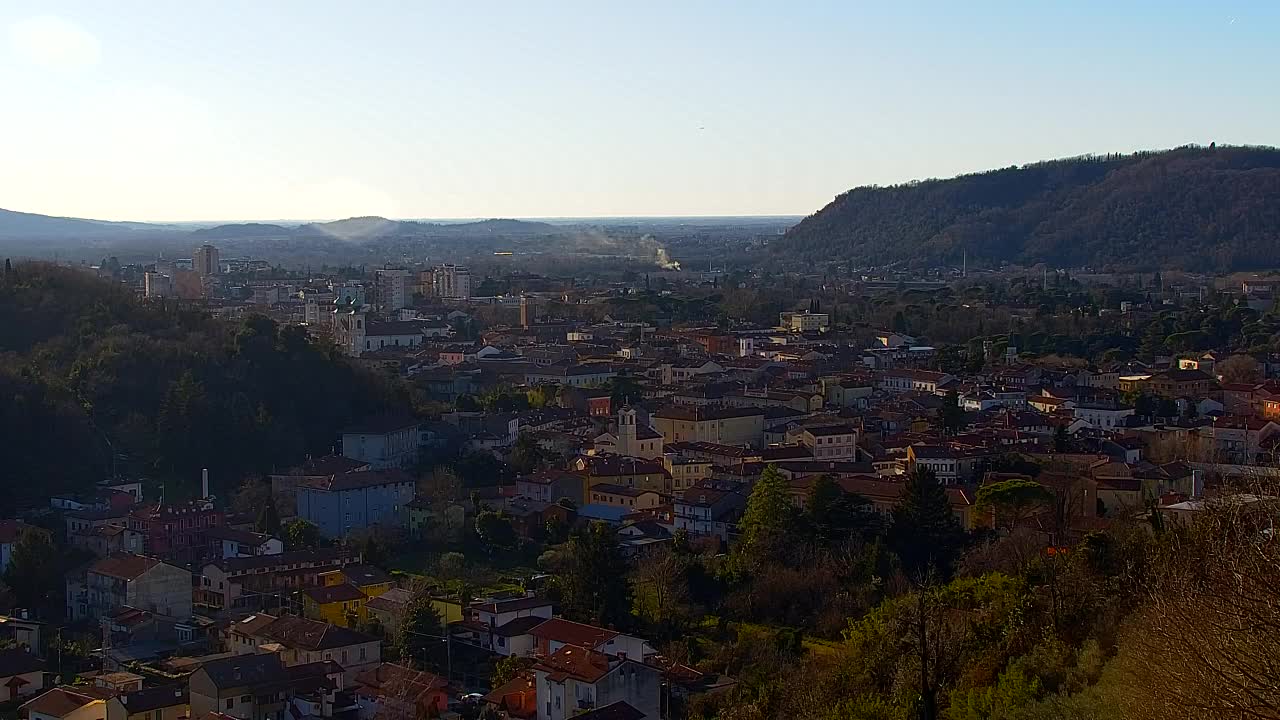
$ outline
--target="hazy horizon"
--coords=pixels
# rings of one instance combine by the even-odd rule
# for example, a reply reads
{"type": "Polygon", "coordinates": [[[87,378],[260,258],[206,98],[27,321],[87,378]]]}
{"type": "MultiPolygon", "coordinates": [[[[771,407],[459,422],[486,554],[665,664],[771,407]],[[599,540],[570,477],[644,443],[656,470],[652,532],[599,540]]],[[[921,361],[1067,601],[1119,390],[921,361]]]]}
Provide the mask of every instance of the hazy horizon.
{"type": "Polygon", "coordinates": [[[155,222],[270,222],[272,218],[546,218],[797,217],[811,214],[849,188],[942,177],[1076,155],[1167,148],[1196,143],[1276,145],[1280,138],[1280,100],[1264,90],[1276,76],[1280,5],[1254,2],[1205,7],[1084,2],[1061,7],[995,2],[973,7],[931,1],[914,6],[816,2],[789,5],[657,2],[634,7],[584,3],[468,5],[226,2],[210,6],[68,1],[49,11],[13,6],[0,9],[0,73],[12,111],[0,119],[7,171],[0,174],[0,208],[55,216],[155,222]]]}

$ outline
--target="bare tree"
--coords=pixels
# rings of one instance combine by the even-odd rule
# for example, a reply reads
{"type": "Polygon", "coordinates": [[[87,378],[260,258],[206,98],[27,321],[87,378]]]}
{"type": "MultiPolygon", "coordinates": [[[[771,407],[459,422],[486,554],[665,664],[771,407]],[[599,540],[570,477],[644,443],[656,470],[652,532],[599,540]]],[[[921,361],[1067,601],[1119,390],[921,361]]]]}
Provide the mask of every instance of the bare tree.
{"type": "Polygon", "coordinates": [[[1280,542],[1272,523],[1280,509],[1280,501],[1254,493],[1233,495],[1211,502],[1191,526],[1170,531],[1155,566],[1160,569],[1152,583],[1149,602],[1128,634],[1135,652],[1130,668],[1142,686],[1162,689],[1151,696],[1152,701],[1162,705],[1167,717],[1242,718],[1280,718],[1280,569],[1280,542]]]}

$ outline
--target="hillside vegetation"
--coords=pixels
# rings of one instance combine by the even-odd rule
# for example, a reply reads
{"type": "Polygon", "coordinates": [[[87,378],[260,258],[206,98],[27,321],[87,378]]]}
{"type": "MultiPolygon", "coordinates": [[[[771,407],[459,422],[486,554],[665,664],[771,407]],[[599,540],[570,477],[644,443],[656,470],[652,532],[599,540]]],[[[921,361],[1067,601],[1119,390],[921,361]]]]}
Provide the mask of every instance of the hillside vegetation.
{"type": "Polygon", "coordinates": [[[311,454],[331,453],[340,427],[370,414],[408,411],[408,397],[391,379],[372,375],[350,365],[334,348],[313,344],[301,327],[284,327],[257,315],[239,324],[220,322],[199,311],[137,299],[130,291],[76,271],[38,264],[21,264],[0,279],[0,395],[0,434],[7,450],[0,486],[0,512],[40,501],[53,493],[81,491],[110,476],[113,464],[119,475],[165,481],[170,492],[195,489],[201,468],[208,468],[217,488],[234,486],[246,475],[290,466],[311,454]]]}
{"type": "Polygon", "coordinates": [[[966,251],[970,267],[1046,262],[1057,267],[1103,267],[1133,269],[1229,270],[1280,267],[1280,149],[1261,147],[1189,147],[1169,151],[1073,158],[889,187],[861,187],[842,194],[823,209],[798,224],[770,246],[770,254],[805,261],[849,262],[856,266],[914,266],[959,265],[966,251]]]}

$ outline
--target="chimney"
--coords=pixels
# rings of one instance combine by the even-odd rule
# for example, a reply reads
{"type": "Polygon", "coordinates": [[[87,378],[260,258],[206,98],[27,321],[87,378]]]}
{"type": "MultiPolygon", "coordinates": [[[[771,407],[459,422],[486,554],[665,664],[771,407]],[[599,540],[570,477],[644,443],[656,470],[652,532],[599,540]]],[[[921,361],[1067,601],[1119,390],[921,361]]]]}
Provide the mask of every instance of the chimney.
{"type": "Polygon", "coordinates": [[[204,468],[202,471],[202,499],[210,497],[209,490],[208,469],[204,468]]]}

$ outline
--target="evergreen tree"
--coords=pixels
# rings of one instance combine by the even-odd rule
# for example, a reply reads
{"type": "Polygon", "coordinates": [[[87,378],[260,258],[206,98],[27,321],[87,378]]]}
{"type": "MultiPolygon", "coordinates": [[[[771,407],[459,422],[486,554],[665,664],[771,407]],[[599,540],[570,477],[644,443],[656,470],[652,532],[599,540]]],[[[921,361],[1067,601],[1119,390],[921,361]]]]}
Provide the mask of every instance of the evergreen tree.
{"type": "Polygon", "coordinates": [[[439,613],[427,595],[418,595],[410,601],[404,609],[396,639],[396,645],[401,657],[401,662],[409,666],[425,664],[430,651],[444,642],[442,621],[439,613]]]}
{"type": "Polygon", "coordinates": [[[55,601],[60,601],[62,593],[62,578],[59,565],[55,560],[59,555],[56,549],[42,532],[27,532],[22,534],[12,550],[9,564],[4,573],[4,582],[11,588],[18,606],[38,612],[55,601]]]}
{"type": "Polygon", "coordinates": [[[273,499],[268,499],[260,508],[255,521],[255,529],[259,532],[269,534],[277,537],[281,531],[281,523],[278,510],[273,499]]]}
{"type": "Polygon", "coordinates": [[[917,465],[908,476],[899,504],[894,510],[891,534],[891,545],[901,561],[903,569],[910,577],[924,577],[931,568],[944,576],[950,574],[953,565],[965,543],[964,532],[953,514],[945,490],[931,471],[917,465]]]}
{"type": "Polygon", "coordinates": [[[943,428],[950,431],[958,430],[963,426],[965,411],[960,405],[958,392],[954,389],[948,391],[944,398],[942,407],[940,413],[940,418],[943,428]]]}
{"type": "Polygon", "coordinates": [[[791,528],[795,513],[790,497],[788,483],[776,466],[770,465],[762,473],[753,488],[739,526],[741,537],[734,550],[739,569],[749,570],[768,560],[776,558],[783,550],[787,531],[791,528]]]}
{"type": "Polygon", "coordinates": [[[554,572],[554,586],[559,592],[565,615],[574,620],[601,625],[625,623],[631,616],[631,591],[626,577],[628,566],[619,546],[616,532],[606,524],[598,521],[576,531],[571,537],[563,552],[559,553],[554,572]]]}

